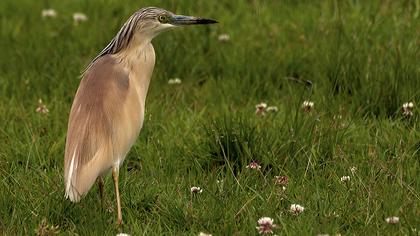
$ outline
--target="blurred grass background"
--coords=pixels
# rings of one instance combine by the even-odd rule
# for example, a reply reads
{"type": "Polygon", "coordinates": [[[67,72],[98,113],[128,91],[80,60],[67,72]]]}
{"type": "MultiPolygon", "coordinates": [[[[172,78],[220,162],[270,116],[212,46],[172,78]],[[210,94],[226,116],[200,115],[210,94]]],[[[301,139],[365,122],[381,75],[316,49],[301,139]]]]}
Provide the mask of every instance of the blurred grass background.
{"type": "Polygon", "coordinates": [[[420,100],[420,0],[324,1],[252,1],[231,0],[227,1],[141,1],[91,0],[56,1],[2,0],[0,7],[0,235],[25,235],[39,233],[41,228],[48,228],[43,234],[113,235],[120,231],[115,225],[114,198],[111,177],[105,180],[109,211],[102,210],[96,185],[82,202],[75,205],[64,199],[63,158],[68,115],[83,69],[110,40],[129,16],[141,7],[158,6],[180,14],[208,17],[220,21],[217,25],[177,29],[160,35],[153,42],[157,56],[155,69],[147,100],[145,124],[138,140],[128,155],[120,173],[124,223],[122,231],[134,235],[197,235],[200,231],[221,235],[256,235],[257,220],[263,216],[272,217],[278,226],[274,231],[279,235],[353,234],[358,235],[419,235],[420,229],[420,140],[418,104],[420,100]],[[261,102],[278,107],[278,113],[255,116],[255,105],[261,102]],[[415,105],[412,118],[405,118],[401,111],[402,104],[411,101],[415,105]],[[289,183],[284,191],[274,183],[274,176],[289,176],[289,183]],[[302,204],[307,210],[297,216],[290,213],[289,208],[292,203],[302,204]],[[58,13],[57,18],[41,18],[41,10],[53,7],[58,13]],[[74,11],[88,15],[88,21],[75,24],[72,18],[74,11]],[[301,105],[304,100],[314,101],[314,109],[309,113],[302,112],[301,105]],[[46,115],[37,113],[38,99],[42,99],[50,112],[46,115]],[[385,217],[400,216],[400,223],[393,225],[386,224],[385,217]],[[258,161],[262,167],[260,171],[244,168],[252,161],[258,161]],[[192,196],[189,191],[192,186],[203,187],[203,193],[192,196]],[[168,79],[177,77],[183,79],[180,85],[168,85],[168,79]],[[226,42],[217,40],[220,34],[229,34],[230,40],[226,42]],[[352,176],[348,183],[340,183],[340,176],[352,176]],[[354,176],[350,171],[351,167],[358,168],[354,176]]]}

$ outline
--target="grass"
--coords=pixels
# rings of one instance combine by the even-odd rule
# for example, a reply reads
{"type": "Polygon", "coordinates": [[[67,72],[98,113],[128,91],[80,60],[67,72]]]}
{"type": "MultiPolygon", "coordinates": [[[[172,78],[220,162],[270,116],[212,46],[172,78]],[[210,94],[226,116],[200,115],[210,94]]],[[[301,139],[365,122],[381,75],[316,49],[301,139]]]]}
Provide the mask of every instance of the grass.
{"type": "Polygon", "coordinates": [[[420,235],[420,132],[419,128],[420,80],[420,1],[337,1],[239,1],[123,1],[110,0],[76,1],[0,1],[0,144],[0,235],[54,234],[114,235],[120,231],[115,225],[114,198],[111,177],[106,179],[107,204],[111,211],[102,210],[97,186],[77,205],[64,199],[63,158],[68,115],[79,80],[80,73],[93,57],[105,46],[132,12],[143,6],[156,5],[178,13],[211,17],[221,22],[217,25],[185,28],[165,33],[154,40],[157,61],[147,101],[145,124],[138,139],[122,166],[120,182],[124,222],[121,231],[134,235],[197,235],[201,231],[218,235],[256,235],[257,220],[264,216],[272,217],[278,226],[274,231],[279,235],[315,235],[321,233],[349,235],[420,235]],[[279,112],[262,117],[255,115],[255,105],[263,101],[278,107],[279,112]],[[414,101],[414,116],[405,119],[401,111],[402,103],[414,101]],[[72,22],[72,12],[85,12],[90,20],[77,25],[72,22]],[[52,7],[59,13],[56,19],[41,19],[41,10],[52,7]],[[278,175],[289,176],[289,183],[284,192],[273,181],[278,175]],[[300,107],[304,99],[315,102],[314,110],[306,114],[300,107]],[[292,203],[303,205],[306,211],[298,215],[290,214],[289,209],[292,203]],[[36,113],[38,99],[42,99],[50,111],[45,115],[36,113]],[[384,219],[394,215],[401,217],[397,225],[387,224],[384,219]],[[262,167],[259,171],[244,167],[252,161],[258,161],[262,167]],[[218,42],[217,36],[224,33],[230,34],[230,42],[218,42]],[[167,85],[168,78],[182,78],[181,85],[167,85]],[[200,194],[191,195],[191,186],[200,186],[205,190],[200,194]],[[340,176],[351,176],[350,182],[340,182],[340,176]],[[351,166],[358,169],[353,176],[350,171],[351,166]]]}

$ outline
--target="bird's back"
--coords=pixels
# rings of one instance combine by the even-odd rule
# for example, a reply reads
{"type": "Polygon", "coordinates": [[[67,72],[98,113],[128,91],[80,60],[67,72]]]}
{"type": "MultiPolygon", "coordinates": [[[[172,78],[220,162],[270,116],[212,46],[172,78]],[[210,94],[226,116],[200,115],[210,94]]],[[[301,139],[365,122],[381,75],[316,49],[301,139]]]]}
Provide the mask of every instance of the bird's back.
{"type": "Polygon", "coordinates": [[[106,55],[97,59],[84,74],[77,92],[70,112],[66,144],[64,168],[65,172],[66,197],[75,202],[79,201],[89,190],[94,183],[97,177],[124,158],[138,134],[141,124],[139,115],[127,116],[128,113],[134,112],[140,114],[140,104],[138,100],[129,98],[137,96],[130,83],[129,76],[112,55],[106,55]]]}

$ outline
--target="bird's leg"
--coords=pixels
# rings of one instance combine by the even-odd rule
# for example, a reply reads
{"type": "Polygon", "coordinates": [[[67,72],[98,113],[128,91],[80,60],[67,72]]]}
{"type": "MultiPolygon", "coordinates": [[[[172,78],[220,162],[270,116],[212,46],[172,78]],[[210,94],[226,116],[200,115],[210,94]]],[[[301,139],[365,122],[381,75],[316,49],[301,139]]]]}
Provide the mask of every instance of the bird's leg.
{"type": "Polygon", "coordinates": [[[114,166],[112,170],[112,173],[114,182],[115,190],[117,205],[117,214],[118,212],[117,224],[120,225],[122,224],[122,215],[121,210],[120,197],[118,185],[119,170],[119,166],[114,166]]]}
{"type": "Polygon", "coordinates": [[[100,195],[102,208],[104,209],[104,185],[103,178],[104,177],[100,176],[97,178],[99,189],[100,195]]]}

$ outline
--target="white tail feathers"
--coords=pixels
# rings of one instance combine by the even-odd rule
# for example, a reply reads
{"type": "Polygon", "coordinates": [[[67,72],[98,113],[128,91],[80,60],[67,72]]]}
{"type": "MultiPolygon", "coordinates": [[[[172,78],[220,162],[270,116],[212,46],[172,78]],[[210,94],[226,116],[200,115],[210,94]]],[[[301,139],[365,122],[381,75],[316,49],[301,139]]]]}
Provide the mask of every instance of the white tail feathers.
{"type": "Polygon", "coordinates": [[[93,185],[98,177],[103,173],[112,167],[108,165],[104,165],[103,160],[107,160],[106,155],[103,155],[104,151],[103,150],[96,153],[92,159],[88,162],[82,165],[79,165],[77,155],[74,151],[73,153],[68,171],[67,179],[65,181],[66,184],[65,189],[65,197],[69,199],[73,202],[80,202],[81,198],[85,196],[93,185]]]}
{"type": "Polygon", "coordinates": [[[66,184],[66,188],[65,197],[70,199],[70,201],[75,202],[81,201],[80,200],[81,196],[80,195],[76,188],[75,188],[73,184],[74,178],[73,174],[78,171],[77,170],[78,162],[77,164],[77,161],[75,165],[76,150],[77,152],[76,148],[73,153],[69,169],[69,173],[67,177],[66,184]]]}
{"type": "Polygon", "coordinates": [[[75,203],[80,201],[81,197],[82,196],[78,193],[77,189],[72,186],[68,187],[66,187],[66,191],[65,196],[67,198],[71,200],[69,201],[75,202],[75,203]]]}

